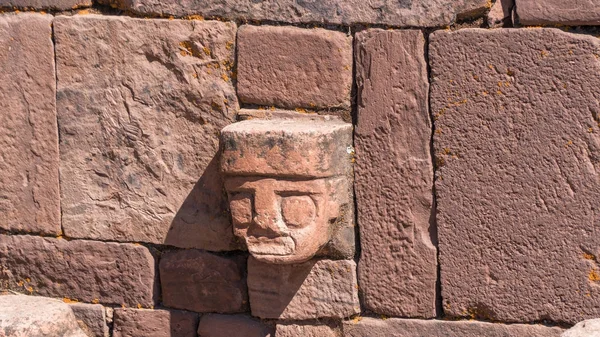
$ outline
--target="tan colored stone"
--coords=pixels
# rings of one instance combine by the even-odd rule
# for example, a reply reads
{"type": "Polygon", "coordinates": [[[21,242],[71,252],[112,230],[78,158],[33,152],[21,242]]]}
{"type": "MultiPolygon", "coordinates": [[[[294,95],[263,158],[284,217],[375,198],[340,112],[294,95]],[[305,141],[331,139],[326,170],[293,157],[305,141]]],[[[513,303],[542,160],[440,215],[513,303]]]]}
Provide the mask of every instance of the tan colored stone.
{"type": "Polygon", "coordinates": [[[578,323],[574,326],[563,333],[560,337],[600,337],[600,319],[589,319],[591,320],[586,320],[578,323]]]}
{"type": "Polygon", "coordinates": [[[71,308],[78,322],[81,329],[85,332],[88,337],[109,337],[109,328],[107,324],[105,308],[99,304],[95,304],[75,303],[70,305],[71,308]]]}
{"type": "Polygon", "coordinates": [[[114,320],[113,337],[170,337],[174,336],[179,337],[196,337],[196,328],[198,324],[198,314],[189,312],[173,310],[165,310],[131,309],[114,309],[114,320]]]}
{"type": "Polygon", "coordinates": [[[515,5],[514,0],[496,0],[496,1],[489,12],[487,18],[488,27],[493,28],[497,28],[507,26],[512,26],[512,15],[515,5]]]}
{"type": "Polygon", "coordinates": [[[298,320],[321,318],[342,318],[351,316],[360,312],[360,305],[358,297],[358,286],[356,276],[356,263],[351,260],[311,260],[302,264],[290,265],[283,265],[264,263],[250,257],[248,261],[248,286],[252,315],[262,318],[287,319],[298,320]]]}
{"type": "Polygon", "coordinates": [[[154,259],[146,247],[132,244],[109,243],[80,240],[69,241],[62,239],[46,238],[31,236],[16,236],[0,235],[0,287],[29,294],[57,297],[88,302],[98,302],[106,304],[149,307],[154,305],[154,286],[155,264],[154,259]]]}
{"type": "Polygon", "coordinates": [[[449,316],[472,317],[507,322],[551,321],[572,323],[600,316],[600,276],[600,236],[595,234],[600,222],[597,207],[600,195],[600,130],[598,116],[600,109],[600,40],[591,36],[567,33],[557,29],[464,29],[455,32],[437,31],[430,36],[431,92],[431,110],[436,120],[433,142],[437,167],[435,180],[441,276],[441,289],[445,314],[449,316]]]}
{"type": "Polygon", "coordinates": [[[546,0],[542,1],[536,0],[517,0],[517,5],[516,9],[520,23],[524,25],[549,25],[553,24],[566,25],[600,25],[600,0],[546,0]]]}
{"type": "Polygon", "coordinates": [[[163,304],[169,307],[189,310],[197,312],[209,312],[230,313],[245,312],[248,307],[248,297],[245,273],[246,273],[246,256],[223,257],[196,250],[182,250],[180,251],[171,251],[163,254],[160,263],[160,272],[163,304]]]}
{"type": "Polygon", "coordinates": [[[300,107],[320,109],[334,107],[349,108],[352,83],[352,37],[344,33],[322,29],[305,29],[293,27],[273,26],[257,26],[245,25],[239,28],[238,39],[238,76],[237,91],[242,102],[254,104],[295,108],[300,107]]]}
{"type": "Polygon", "coordinates": [[[256,337],[273,337],[275,336],[273,327],[270,325],[245,315],[232,315],[206,314],[201,317],[197,333],[199,337],[229,337],[233,336],[256,337]]]}
{"type": "Polygon", "coordinates": [[[137,241],[214,250],[229,250],[235,248],[218,170],[218,133],[222,127],[233,121],[238,105],[229,70],[234,61],[236,27],[234,23],[181,20],[149,20],[120,17],[88,15],[72,17],[58,17],[55,21],[58,79],[58,113],[61,139],[62,217],[65,233],[71,237],[124,241],[137,241]]]}
{"type": "Polygon", "coordinates": [[[61,233],[60,220],[58,161],[58,140],[56,118],[56,83],[54,65],[54,49],[51,37],[52,33],[52,16],[26,13],[18,15],[10,14],[0,15],[0,90],[0,229],[11,231],[57,235],[61,233]]]}
{"type": "Polygon", "coordinates": [[[35,9],[44,9],[65,10],[69,10],[84,7],[88,7],[92,6],[92,0],[0,0],[0,7],[18,8],[35,9]]]}
{"type": "Polygon", "coordinates": [[[454,321],[420,320],[391,318],[384,320],[369,318],[363,318],[358,321],[346,321],[343,326],[344,336],[349,337],[387,337],[391,336],[412,337],[419,337],[423,336],[434,337],[524,337],[559,337],[563,329],[555,327],[548,327],[541,325],[533,325],[517,324],[509,325],[497,323],[491,323],[472,321],[454,321]]]}
{"type": "Polygon", "coordinates": [[[278,324],[276,327],[276,337],[339,337],[340,335],[336,330],[331,327],[326,325],[308,324],[278,324]]]}
{"type": "Polygon", "coordinates": [[[416,317],[436,317],[437,250],[434,244],[436,239],[431,224],[433,197],[433,166],[430,154],[431,126],[428,105],[428,78],[424,54],[425,42],[421,32],[414,30],[391,31],[374,29],[359,33],[356,38],[358,101],[358,121],[355,135],[356,161],[355,185],[361,248],[358,272],[362,295],[366,308],[374,312],[391,316],[416,317]]]}

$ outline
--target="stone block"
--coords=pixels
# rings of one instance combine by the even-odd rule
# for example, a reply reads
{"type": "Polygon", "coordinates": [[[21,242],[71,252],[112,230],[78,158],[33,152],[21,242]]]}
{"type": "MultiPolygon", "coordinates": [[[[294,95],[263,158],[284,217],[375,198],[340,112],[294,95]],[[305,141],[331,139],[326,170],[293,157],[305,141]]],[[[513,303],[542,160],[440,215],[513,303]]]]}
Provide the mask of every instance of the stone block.
{"type": "Polygon", "coordinates": [[[238,77],[237,90],[242,102],[253,104],[294,108],[301,107],[317,109],[336,107],[350,108],[350,95],[352,87],[352,37],[340,32],[321,29],[307,29],[279,26],[260,26],[244,25],[238,31],[238,77]]]}
{"type": "Polygon", "coordinates": [[[173,310],[164,310],[132,309],[127,308],[125,309],[114,309],[113,337],[169,337],[173,336],[182,337],[196,337],[196,331],[198,324],[198,314],[189,312],[173,310]]]}
{"type": "Polygon", "coordinates": [[[228,337],[233,336],[256,337],[274,337],[275,335],[273,327],[271,325],[245,315],[232,315],[210,314],[206,314],[201,317],[198,329],[198,336],[203,337],[228,337]]]}
{"type": "Polygon", "coordinates": [[[430,38],[431,90],[431,109],[435,119],[434,146],[436,169],[437,218],[444,313],[449,316],[474,317],[506,322],[528,322],[545,320],[572,323],[599,316],[600,283],[600,238],[594,231],[600,223],[596,202],[600,193],[600,130],[597,113],[600,109],[597,89],[600,85],[600,40],[591,36],[567,33],[556,29],[505,29],[497,30],[466,29],[455,32],[437,31],[430,38]]]}
{"type": "Polygon", "coordinates": [[[512,20],[515,4],[514,0],[497,0],[492,7],[489,12],[487,16],[487,21],[488,27],[493,28],[498,28],[506,26],[512,26],[513,23],[512,20]]]}
{"type": "Polygon", "coordinates": [[[317,323],[315,324],[277,324],[276,329],[276,337],[339,337],[340,335],[337,330],[327,325],[321,325],[317,323]]]}
{"type": "Polygon", "coordinates": [[[109,337],[109,328],[107,324],[105,308],[99,304],[95,304],[75,303],[70,305],[71,308],[78,322],[81,329],[85,332],[88,337],[109,337]]]}
{"type": "Polygon", "coordinates": [[[320,318],[345,318],[361,312],[358,296],[358,286],[356,276],[356,263],[351,260],[311,260],[302,264],[288,265],[283,265],[264,263],[250,257],[248,261],[248,286],[252,315],[262,318],[301,320],[320,318]]]}
{"type": "Polygon", "coordinates": [[[68,10],[75,9],[83,7],[88,7],[92,6],[92,0],[0,0],[0,7],[34,9],[38,10],[40,9],[63,10],[68,10]]]}
{"type": "Polygon", "coordinates": [[[150,307],[154,305],[155,261],[147,248],[139,245],[88,241],[83,240],[69,241],[62,239],[46,238],[31,236],[16,236],[0,235],[0,288],[17,291],[30,294],[62,298],[87,302],[98,302],[107,304],[150,307]]]}
{"type": "Polygon", "coordinates": [[[536,325],[514,324],[510,325],[497,323],[491,323],[472,321],[449,321],[402,319],[394,318],[383,320],[371,318],[363,318],[359,321],[344,321],[343,326],[344,336],[349,337],[361,337],[365,336],[374,337],[386,337],[391,336],[414,337],[426,336],[431,337],[478,337],[482,336],[491,337],[559,337],[563,329],[555,327],[548,327],[541,325],[536,325]]]}
{"type": "Polygon", "coordinates": [[[578,323],[574,326],[563,333],[561,337],[600,337],[600,319],[589,319],[591,320],[586,320],[578,323]]]}
{"type": "Polygon", "coordinates": [[[52,41],[52,16],[29,13],[19,15],[9,14],[0,15],[0,62],[0,143],[0,229],[10,231],[56,235],[60,234],[59,164],[58,141],[56,118],[56,82],[54,64],[54,47],[52,41]]]}
{"type": "Polygon", "coordinates": [[[56,41],[58,81],[57,104],[60,129],[62,218],[65,234],[70,237],[122,241],[136,241],[220,251],[234,249],[233,234],[218,172],[218,131],[233,120],[238,106],[230,71],[234,61],[236,27],[234,23],[182,20],[149,20],[120,17],[88,15],[71,17],[58,17],[54,22],[56,41]]]}
{"type": "Polygon", "coordinates": [[[205,252],[194,250],[169,251],[162,255],[160,262],[160,273],[162,293],[162,299],[165,306],[199,312],[237,313],[246,311],[248,307],[248,298],[246,280],[246,256],[224,257],[205,252]]]}
{"type": "Polygon", "coordinates": [[[437,251],[435,245],[435,229],[431,227],[433,196],[433,166],[430,154],[431,126],[428,105],[428,77],[424,52],[425,42],[421,32],[414,30],[393,31],[374,29],[357,34],[356,48],[358,96],[358,118],[355,136],[356,155],[355,186],[361,245],[361,254],[358,267],[358,274],[365,307],[374,312],[391,316],[435,318],[436,311],[437,251]]]}
{"type": "Polygon", "coordinates": [[[408,0],[369,2],[362,0],[332,0],[322,1],[300,0],[269,0],[265,1],[247,0],[192,0],[183,2],[144,0],[99,0],[99,3],[147,14],[182,15],[200,14],[205,16],[232,19],[271,21],[297,23],[327,23],[347,25],[362,24],[380,24],[407,27],[435,27],[451,25],[458,18],[462,19],[475,17],[483,14],[492,3],[487,0],[408,0]]]}
{"type": "Polygon", "coordinates": [[[527,25],[588,25],[600,25],[600,0],[571,0],[567,1],[561,0],[547,0],[543,1],[533,0],[517,0],[517,5],[516,9],[520,24],[527,25]]]}

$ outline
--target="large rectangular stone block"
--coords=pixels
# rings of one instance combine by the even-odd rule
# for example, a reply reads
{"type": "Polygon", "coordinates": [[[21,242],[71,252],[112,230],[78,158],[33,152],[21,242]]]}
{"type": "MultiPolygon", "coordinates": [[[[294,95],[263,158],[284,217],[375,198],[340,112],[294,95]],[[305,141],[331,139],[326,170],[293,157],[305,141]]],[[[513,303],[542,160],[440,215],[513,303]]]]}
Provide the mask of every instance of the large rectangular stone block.
{"type": "Polygon", "coordinates": [[[421,32],[414,30],[393,31],[374,29],[357,34],[356,51],[358,95],[358,120],[355,135],[356,158],[355,175],[355,189],[357,197],[358,222],[360,230],[361,250],[358,271],[361,290],[366,308],[377,313],[393,316],[416,317],[436,317],[437,252],[431,223],[433,196],[433,167],[430,153],[431,125],[428,107],[428,83],[424,49],[425,42],[421,32]]]}
{"type": "Polygon", "coordinates": [[[542,1],[536,0],[516,0],[516,6],[519,22],[524,25],[550,25],[554,24],[567,25],[600,25],[600,0],[546,0],[542,1]]]}
{"type": "Polygon", "coordinates": [[[356,263],[351,260],[318,260],[314,259],[304,263],[292,265],[262,263],[250,256],[248,263],[248,286],[252,315],[262,318],[301,320],[319,318],[345,318],[361,312],[358,296],[358,286],[356,276],[356,263]]]}
{"type": "Polygon", "coordinates": [[[84,7],[88,7],[92,5],[92,0],[0,0],[0,7],[20,8],[35,9],[69,10],[84,7]]]}
{"type": "Polygon", "coordinates": [[[435,121],[434,144],[437,167],[436,176],[437,210],[442,293],[444,312],[450,316],[469,316],[509,322],[526,322],[546,320],[573,323],[600,315],[598,304],[600,297],[600,236],[596,234],[600,221],[598,206],[600,199],[600,131],[598,116],[600,109],[600,40],[591,36],[571,34],[555,29],[484,30],[466,29],[454,32],[438,31],[431,36],[430,55],[432,84],[431,103],[435,121]]]}
{"type": "Polygon", "coordinates": [[[423,336],[434,337],[478,337],[482,336],[489,337],[559,337],[564,330],[556,327],[548,327],[541,325],[533,325],[517,324],[509,325],[497,323],[491,323],[472,321],[449,321],[402,319],[394,318],[383,320],[371,318],[363,318],[359,321],[345,321],[343,325],[344,336],[349,337],[386,337],[390,336],[413,337],[419,337],[423,336]]]}
{"type": "Polygon", "coordinates": [[[218,131],[233,120],[238,106],[230,71],[234,61],[236,27],[234,23],[181,20],[152,20],[88,15],[71,17],[58,17],[55,21],[58,81],[58,113],[60,129],[62,217],[64,232],[70,237],[123,241],[137,241],[214,250],[228,250],[236,248],[218,173],[218,131]]]}
{"type": "Polygon", "coordinates": [[[233,336],[256,337],[275,337],[274,327],[269,323],[258,320],[246,315],[232,315],[210,314],[206,314],[201,317],[197,332],[198,332],[198,336],[207,337],[228,337],[233,336]]]}
{"type": "Polygon", "coordinates": [[[10,14],[0,15],[0,115],[0,230],[56,235],[60,234],[59,167],[58,140],[56,117],[56,83],[54,61],[54,47],[52,41],[52,15],[28,14],[10,14]]]}
{"type": "Polygon", "coordinates": [[[173,336],[182,337],[196,337],[196,331],[198,324],[198,314],[189,312],[173,310],[164,310],[128,309],[114,309],[113,337],[169,337],[173,336]]]}
{"type": "Polygon", "coordinates": [[[29,294],[63,298],[80,301],[119,305],[149,307],[154,305],[155,261],[148,249],[140,245],[98,242],[81,240],[68,241],[63,239],[46,238],[31,236],[18,236],[0,235],[0,288],[29,294]]]}

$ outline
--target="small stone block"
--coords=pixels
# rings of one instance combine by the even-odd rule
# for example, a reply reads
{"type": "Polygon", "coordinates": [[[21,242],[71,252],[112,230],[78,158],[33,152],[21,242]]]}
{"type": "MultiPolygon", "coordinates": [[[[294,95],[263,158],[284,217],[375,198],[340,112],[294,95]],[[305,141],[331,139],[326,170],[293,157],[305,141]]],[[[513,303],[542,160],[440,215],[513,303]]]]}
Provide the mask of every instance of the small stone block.
{"type": "Polygon", "coordinates": [[[256,337],[275,337],[275,335],[273,327],[249,316],[243,315],[232,315],[210,314],[206,314],[201,317],[198,329],[198,337],[229,337],[233,336],[256,337]]]}
{"type": "Polygon", "coordinates": [[[196,337],[196,329],[198,325],[198,314],[189,312],[172,310],[128,309],[114,309],[114,320],[113,337],[169,337],[173,336],[180,337],[196,337]]]}
{"type": "Polygon", "coordinates": [[[99,304],[95,304],[75,303],[70,305],[81,328],[89,337],[109,337],[109,328],[107,325],[105,308],[99,304]]]}

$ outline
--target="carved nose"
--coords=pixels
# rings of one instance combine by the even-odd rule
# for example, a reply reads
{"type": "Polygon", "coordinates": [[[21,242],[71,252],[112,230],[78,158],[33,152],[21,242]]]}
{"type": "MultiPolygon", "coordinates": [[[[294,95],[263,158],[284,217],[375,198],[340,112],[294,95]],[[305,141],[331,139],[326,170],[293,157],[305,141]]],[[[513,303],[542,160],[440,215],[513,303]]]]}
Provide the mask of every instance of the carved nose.
{"type": "Polygon", "coordinates": [[[255,209],[256,213],[253,219],[253,233],[265,236],[280,236],[285,233],[286,228],[282,221],[278,210],[277,201],[274,195],[266,194],[256,193],[255,198],[255,209]]]}

